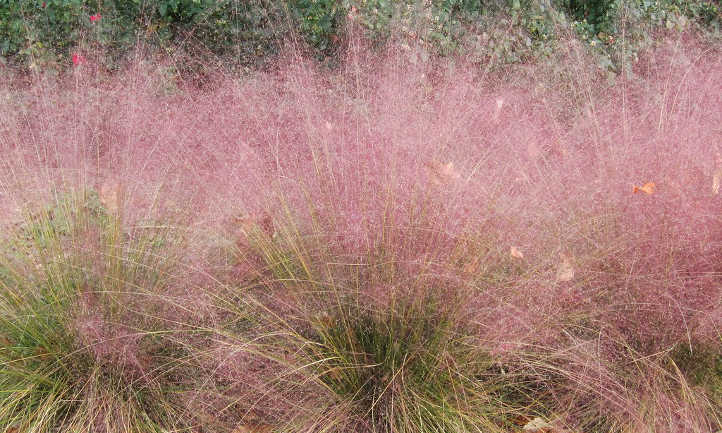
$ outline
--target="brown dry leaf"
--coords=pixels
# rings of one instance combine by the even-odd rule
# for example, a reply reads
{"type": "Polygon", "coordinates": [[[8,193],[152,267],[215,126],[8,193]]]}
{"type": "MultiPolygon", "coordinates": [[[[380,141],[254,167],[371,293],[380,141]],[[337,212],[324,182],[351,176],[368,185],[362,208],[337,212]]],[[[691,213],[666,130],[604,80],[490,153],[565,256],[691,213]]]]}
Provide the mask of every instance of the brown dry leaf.
{"type": "Polygon", "coordinates": [[[532,418],[523,415],[519,415],[512,419],[511,420],[512,423],[519,426],[523,426],[530,422],[532,418]]]}
{"type": "Polygon", "coordinates": [[[520,250],[513,246],[511,246],[510,249],[510,256],[519,259],[523,259],[524,257],[523,253],[520,250]]]}
{"type": "Polygon", "coordinates": [[[574,278],[575,274],[574,268],[571,262],[568,257],[560,253],[561,261],[558,266],[556,275],[557,281],[565,282],[570,281],[574,278]]]}
{"type": "Polygon", "coordinates": [[[480,262],[478,258],[474,258],[474,259],[464,265],[462,269],[464,273],[470,274],[474,274],[478,271],[480,262]]]}
{"type": "Polygon", "coordinates": [[[633,193],[642,192],[643,192],[649,195],[653,194],[656,190],[656,184],[653,182],[648,182],[643,185],[643,186],[639,187],[635,185],[633,188],[633,193]]]}
{"type": "Polygon", "coordinates": [[[240,425],[235,428],[232,433],[271,433],[273,429],[271,425],[265,424],[250,423],[248,424],[240,425]]]}

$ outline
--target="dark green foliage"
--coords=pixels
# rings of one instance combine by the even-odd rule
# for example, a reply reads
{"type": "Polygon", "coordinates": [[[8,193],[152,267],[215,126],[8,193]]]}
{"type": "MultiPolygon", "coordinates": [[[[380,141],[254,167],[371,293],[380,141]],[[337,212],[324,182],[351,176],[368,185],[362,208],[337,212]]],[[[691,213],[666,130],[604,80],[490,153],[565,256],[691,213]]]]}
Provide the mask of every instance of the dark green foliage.
{"type": "Polygon", "coordinates": [[[285,19],[286,9],[282,3],[259,0],[249,1],[225,0],[167,0],[159,2],[151,21],[154,23],[150,30],[157,33],[159,39],[163,41],[187,40],[190,36],[206,49],[215,54],[225,57],[230,57],[241,63],[256,63],[256,58],[272,54],[276,51],[278,43],[284,36],[286,28],[285,19]]]}
{"type": "Polygon", "coordinates": [[[720,20],[722,19],[722,11],[719,0],[715,1],[711,0],[704,1],[670,0],[670,5],[677,8],[689,18],[703,23],[714,28],[719,33],[720,20]]]}
{"type": "Polygon", "coordinates": [[[0,0],[0,54],[4,56],[15,54],[23,56],[41,56],[51,52],[68,50],[90,26],[89,18],[83,12],[84,8],[93,9],[94,4],[85,5],[83,0],[52,0],[46,1],[0,0]]]}
{"type": "Polygon", "coordinates": [[[716,410],[716,415],[722,418],[722,350],[719,346],[687,345],[680,345],[671,354],[671,359],[674,364],[688,379],[692,385],[703,389],[709,397],[711,403],[716,410]]]}
{"type": "Polygon", "coordinates": [[[140,0],[113,0],[100,2],[93,0],[60,0],[40,1],[0,0],[0,55],[31,63],[60,61],[69,64],[71,48],[78,46],[95,54],[103,54],[117,59],[135,47],[139,39],[161,46],[171,42],[196,40],[204,49],[217,55],[233,57],[240,63],[253,63],[256,57],[273,53],[282,36],[285,7],[278,2],[222,0],[163,0],[151,2],[140,0]],[[100,14],[100,19],[91,22],[90,15],[100,14]]]}
{"type": "Polygon", "coordinates": [[[319,58],[336,57],[346,38],[351,17],[366,37],[381,45],[393,34],[423,41],[442,54],[464,53],[488,61],[517,62],[552,53],[558,29],[569,25],[601,55],[608,67],[620,62],[613,53],[622,28],[626,28],[627,51],[631,52],[648,41],[646,35],[656,28],[683,30],[691,24],[719,36],[720,2],[707,0],[436,0],[425,2],[418,0],[284,0],[155,0],[0,0],[0,59],[33,68],[64,67],[71,65],[72,54],[77,51],[110,69],[116,68],[121,60],[142,41],[148,47],[173,52],[174,47],[181,46],[193,59],[194,65],[203,65],[210,57],[219,57],[231,65],[259,65],[278,52],[278,47],[293,33],[299,35],[319,58]],[[505,28],[503,41],[496,34],[499,26],[505,28]],[[91,22],[90,15],[100,14],[100,19],[91,22]]]}
{"type": "Polygon", "coordinates": [[[352,324],[344,319],[337,319],[327,329],[320,329],[321,344],[332,351],[329,361],[323,367],[328,373],[320,377],[341,396],[350,398],[360,403],[365,409],[370,410],[384,395],[392,380],[402,381],[402,377],[394,377],[398,372],[406,376],[403,381],[410,381],[418,386],[434,377],[439,363],[437,348],[442,353],[450,343],[447,326],[444,320],[434,324],[432,318],[416,317],[397,317],[375,318],[367,315],[352,319],[352,324]],[[360,368],[348,368],[355,364],[360,368]]]}
{"type": "Polygon", "coordinates": [[[598,32],[603,31],[608,33],[614,30],[611,27],[614,22],[615,11],[618,5],[618,0],[569,0],[568,4],[568,8],[571,18],[577,21],[586,21],[591,27],[590,31],[594,34],[598,32]]]}
{"type": "Polygon", "coordinates": [[[575,21],[575,28],[590,40],[596,37],[603,42],[609,36],[618,34],[622,20],[631,25],[649,25],[653,27],[666,27],[670,29],[679,27],[679,17],[683,16],[692,21],[698,23],[714,32],[719,32],[720,11],[718,2],[703,0],[694,1],[686,0],[641,0],[635,1],[613,0],[565,0],[560,7],[568,12],[570,18],[575,21]]]}
{"type": "Polygon", "coordinates": [[[307,38],[310,44],[322,53],[329,52],[333,45],[333,40],[337,38],[341,22],[341,17],[345,16],[345,8],[336,0],[292,0],[290,4],[297,20],[300,32],[307,38]]]}
{"type": "Polygon", "coordinates": [[[371,311],[354,304],[340,310],[334,317],[326,316],[314,323],[315,335],[308,347],[307,364],[314,366],[316,376],[343,401],[352,403],[357,421],[376,431],[452,431],[506,425],[520,407],[530,411],[541,409],[540,405],[530,399],[528,394],[535,385],[528,377],[503,367],[468,334],[456,322],[454,313],[443,308],[444,300],[423,296],[415,301],[396,301],[385,311],[371,311]]]}

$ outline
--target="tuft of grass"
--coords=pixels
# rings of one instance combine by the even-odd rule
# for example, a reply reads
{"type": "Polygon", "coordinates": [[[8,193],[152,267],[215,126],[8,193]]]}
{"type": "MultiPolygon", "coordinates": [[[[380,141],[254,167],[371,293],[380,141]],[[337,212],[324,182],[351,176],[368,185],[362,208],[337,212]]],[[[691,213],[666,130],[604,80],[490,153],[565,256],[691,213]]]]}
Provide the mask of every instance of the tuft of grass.
{"type": "Polygon", "coordinates": [[[309,344],[307,356],[316,378],[345,404],[352,407],[352,418],[372,431],[384,432],[487,431],[503,430],[515,413],[536,411],[529,400],[524,401],[524,381],[512,372],[502,373],[494,359],[470,336],[457,333],[452,318],[440,312],[427,298],[407,306],[408,301],[401,301],[382,312],[344,311],[328,321],[315,323],[315,344],[309,344]]]}
{"type": "Polygon", "coordinates": [[[674,370],[679,371],[692,387],[702,391],[708,401],[709,407],[718,425],[722,427],[722,350],[722,340],[719,345],[701,344],[681,344],[672,351],[669,356],[669,362],[674,370]]]}
{"type": "MultiPolygon", "coordinates": [[[[238,332],[228,329],[236,351],[260,357],[278,365],[278,372],[267,379],[257,399],[280,401],[292,399],[296,407],[275,423],[284,431],[342,431],[375,432],[508,431],[518,419],[550,413],[546,407],[548,384],[543,377],[519,360],[503,359],[493,355],[480,340],[469,323],[463,323],[460,311],[464,302],[450,298],[445,289],[429,286],[396,291],[382,301],[368,298],[365,290],[323,285],[304,294],[311,298],[325,297],[326,301],[302,302],[283,313],[259,298],[252,317],[266,316],[266,324],[238,332]]],[[[266,290],[278,292],[284,288],[268,286],[266,290]]]]}
{"type": "Polygon", "coordinates": [[[170,358],[163,353],[174,346],[171,329],[156,330],[138,307],[137,296],[149,296],[144,287],[156,289],[163,277],[163,263],[151,261],[152,238],[128,242],[117,214],[111,214],[101,205],[96,192],[80,190],[58,195],[56,202],[28,215],[13,237],[6,239],[2,253],[0,292],[0,425],[3,429],[33,432],[48,432],[62,430],[89,432],[165,431],[182,426],[182,418],[176,394],[182,390],[185,381],[174,374],[186,361],[182,345],[170,358]]]}

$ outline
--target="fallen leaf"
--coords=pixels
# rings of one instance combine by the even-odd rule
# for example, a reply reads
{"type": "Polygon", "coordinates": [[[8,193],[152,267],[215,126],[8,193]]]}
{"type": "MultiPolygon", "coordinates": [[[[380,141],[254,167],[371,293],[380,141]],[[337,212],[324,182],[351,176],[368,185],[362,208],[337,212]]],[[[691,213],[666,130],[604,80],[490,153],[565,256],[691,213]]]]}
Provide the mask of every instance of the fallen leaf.
{"type": "Polygon", "coordinates": [[[438,161],[433,161],[425,164],[429,168],[429,173],[434,184],[441,185],[450,183],[461,178],[461,176],[455,169],[453,161],[446,164],[439,163],[438,161]]]}
{"type": "Polygon", "coordinates": [[[553,428],[553,426],[540,417],[536,417],[525,425],[523,426],[523,430],[528,431],[540,431],[553,428]]]}
{"type": "Polygon", "coordinates": [[[498,121],[499,117],[505,102],[503,98],[500,97],[496,99],[496,109],[493,114],[493,121],[496,122],[498,121]]]}
{"type": "Polygon", "coordinates": [[[452,179],[456,179],[460,178],[460,177],[459,173],[455,171],[453,162],[449,162],[443,166],[442,174],[448,178],[452,179]]]}
{"type": "Polygon", "coordinates": [[[480,262],[478,258],[474,258],[473,260],[465,264],[464,264],[462,269],[464,273],[470,274],[474,274],[478,271],[479,267],[479,262],[480,262]]]}
{"type": "Polygon", "coordinates": [[[655,183],[651,182],[646,182],[643,186],[639,187],[635,185],[633,188],[633,193],[642,192],[643,192],[649,195],[653,194],[656,191],[656,187],[655,183]]]}
{"type": "Polygon", "coordinates": [[[100,201],[109,213],[113,214],[118,211],[120,200],[120,186],[117,182],[109,180],[103,183],[98,194],[100,201]]]}
{"type": "Polygon", "coordinates": [[[562,254],[561,255],[561,261],[558,266],[556,275],[557,281],[565,282],[570,281],[574,278],[575,274],[574,268],[568,257],[562,254]]]}
{"type": "Polygon", "coordinates": [[[714,173],[712,186],[713,194],[718,195],[720,191],[720,187],[722,183],[722,168],[720,168],[714,173]]]}
{"type": "Polygon", "coordinates": [[[533,419],[531,418],[523,415],[519,415],[512,419],[511,420],[512,423],[516,425],[523,426],[530,422],[533,419]]]}
{"type": "Polygon", "coordinates": [[[232,433],[268,433],[272,432],[272,426],[267,424],[257,424],[253,423],[251,424],[247,424],[241,425],[235,428],[232,433]]]}
{"type": "Polygon", "coordinates": [[[510,253],[511,257],[517,258],[520,259],[524,258],[524,256],[522,252],[520,250],[513,246],[511,246],[510,249],[510,253]]]}

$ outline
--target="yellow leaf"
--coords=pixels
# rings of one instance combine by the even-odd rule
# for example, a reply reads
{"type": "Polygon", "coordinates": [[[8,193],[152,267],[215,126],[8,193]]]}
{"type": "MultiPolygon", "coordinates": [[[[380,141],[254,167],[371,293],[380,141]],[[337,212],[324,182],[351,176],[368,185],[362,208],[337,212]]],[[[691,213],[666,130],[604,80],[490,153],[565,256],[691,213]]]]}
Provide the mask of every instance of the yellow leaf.
{"type": "Polygon", "coordinates": [[[102,184],[99,193],[99,198],[101,203],[107,210],[111,214],[115,213],[119,209],[121,192],[120,191],[120,186],[116,181],[108,180],[102,184]]]}
{"type": "Polygon", "coordinates": [[[722,168],[720,168],[714,173],[713,178],[712,186],[713,194],[718,195],[720,191],[720,187],[722,183],[722,168]]]}
{"type": "Polygon", "coordinates": [[[513,246],[511,246],[510,249],[510,255],[515,258],[520,259],[522,259],[524,256],[522,252],[520,250],[513,246]]]}
{"type": "Polygon", "coordinates": [[[656,191],[656,184],[653,182],[648,182],[643,185],[643,186],[639,187],[635,185],[633,188],[633,193],[642,192],[643,192],[649,195],[652,194],[656,191]]]}
{"type": "Polygon", "coordinates": [[[526,431],[536,432],[537,431],[544,431],[553,427],[553,426],[540,417],[536,417],[523,426],[523,430],[526,431]]]}

